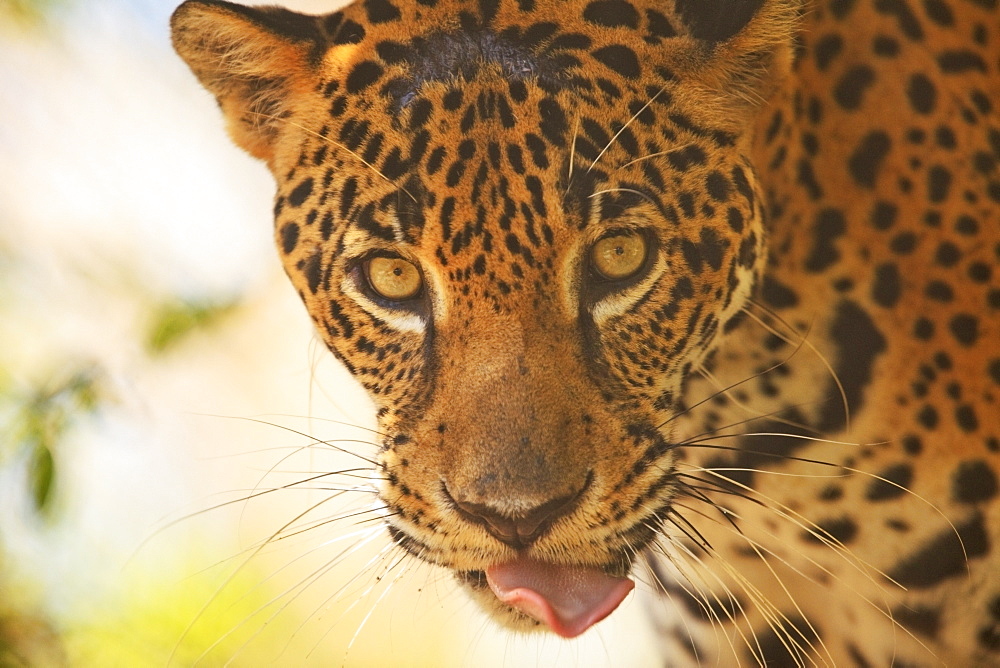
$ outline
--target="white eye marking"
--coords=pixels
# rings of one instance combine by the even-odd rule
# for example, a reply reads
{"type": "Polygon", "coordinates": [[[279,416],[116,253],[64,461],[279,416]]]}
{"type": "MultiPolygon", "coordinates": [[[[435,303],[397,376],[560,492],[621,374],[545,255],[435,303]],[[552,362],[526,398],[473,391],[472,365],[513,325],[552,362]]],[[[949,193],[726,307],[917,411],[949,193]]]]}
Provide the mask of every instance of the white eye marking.
{"type": "Polygon", "coordinates": [[[595,324],[600,325],[613,318],[623,315],[628,312],[630,308],[652,289],[665,271],[666,263],[661,256],[657,255],[653,265],[641,280],[619,291],[612,291],[595,303],[591,309],[591,313],[595,324]]]}
{"type": "Polygon", "coordinates": [[[368,313],[398,331],[422,334],[426,331],[426,321],[421,315],[406,309],[393,309],[377,303],[358,288],[355,278],[350,275],[346,275],[340,285],[342,293],[355,301],[368,313]]]}

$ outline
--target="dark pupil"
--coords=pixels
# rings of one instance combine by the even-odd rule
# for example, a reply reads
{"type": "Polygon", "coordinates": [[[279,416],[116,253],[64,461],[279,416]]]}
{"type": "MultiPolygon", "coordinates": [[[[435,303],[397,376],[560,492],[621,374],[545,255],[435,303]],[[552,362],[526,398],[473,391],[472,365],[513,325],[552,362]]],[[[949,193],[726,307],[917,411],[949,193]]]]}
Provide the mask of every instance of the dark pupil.
{"type": "Polygon", "coordinates": [[[393,274],[398,277],[402,275],[403,271],[400,267],[397,267],[393,269],[393,274]]]}
{"type": "Polygon", "coordinates": [[[620,245],[615,247],[614,252],[618,255],[622,255],[624,254],[624,250],[623,246],[620,245]]]}

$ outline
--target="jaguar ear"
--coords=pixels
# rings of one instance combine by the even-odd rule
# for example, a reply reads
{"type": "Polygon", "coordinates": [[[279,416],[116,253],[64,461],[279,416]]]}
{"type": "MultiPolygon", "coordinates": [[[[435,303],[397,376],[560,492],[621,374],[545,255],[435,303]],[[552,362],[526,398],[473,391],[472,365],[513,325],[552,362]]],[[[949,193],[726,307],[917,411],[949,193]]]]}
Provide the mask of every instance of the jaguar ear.
{"type": "Polygon", "coordinates": [[[760,10],[765,3],[764,0],[676,0],[675,9],[688,34],[694,38],[711,42],[721,42],[734,36],[743,29],[760,10]]]}
{"type": "Polygon", "coordinates": [[[235,142],[256,157],[270,161],[282,121],[288,114],[288,101],[310,86],[310,75],[322,53],[325,42],[320,19],[273,7],[246,7],[219,0],[187,0],[175,11],[171,20],[172,38],[175,50],[186,62],[200,81],[217,99],[227,121],[229,131],[235,142]]]}
{"type": "Polygon", "coordinates": [[[772,92],[769,87],[784,77],[790,69],[794,52],[795,34],[802,8],[802,0],[674,0],[674,12],[686,35],[699,41],[707,50],[707,60],[713,66],[704,68],[701,73],[704,82],[713,88],[731,93],[753,106],[772,92]]]}

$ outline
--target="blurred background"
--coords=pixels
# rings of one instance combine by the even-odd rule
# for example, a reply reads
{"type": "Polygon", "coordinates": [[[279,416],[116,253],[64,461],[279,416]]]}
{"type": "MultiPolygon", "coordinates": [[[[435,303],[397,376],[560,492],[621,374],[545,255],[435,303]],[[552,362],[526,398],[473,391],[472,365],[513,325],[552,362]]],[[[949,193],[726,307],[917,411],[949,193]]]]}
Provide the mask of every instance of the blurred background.
{"type": "MultiPolygon", "coordinates": [[[[388,546],[364,461],[373,454],[373,410],[353,381],[314,337],[304,310],[283,275],[271,242],[272,183],[266,169],[228,143],[216,106],[170,49],[167,25],[173,0],[0,0],[0,666],[329,665],[364,666],[641,666],[648,633],[632,598],[609,620],[574,643],[546,636],[519,637],[494,629],[444,572],[403,558],[388,546]]],[[[303,0],[281,4],[315,14],[335,9],[338,1],[303,0]]]]}

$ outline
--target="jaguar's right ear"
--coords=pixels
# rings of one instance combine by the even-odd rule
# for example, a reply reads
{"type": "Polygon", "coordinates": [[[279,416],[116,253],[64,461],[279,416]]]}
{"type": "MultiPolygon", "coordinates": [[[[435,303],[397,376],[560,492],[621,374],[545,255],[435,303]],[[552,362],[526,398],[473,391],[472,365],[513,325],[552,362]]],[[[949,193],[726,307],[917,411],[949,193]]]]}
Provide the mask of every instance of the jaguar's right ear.
{"type": "Polygon", "coordinates": [[[170,20],[174,49],[185,60],[202,84],[217,98],[234,141],[254,156],[268,161],[273,157],[275,144],[283,119],[287,117],[296,95],[308,91],[314,81],[313,74],[326,44],[320,18],[273,7],[247,7],[219,0],[188,0],[177,9],[170,20]]]}

